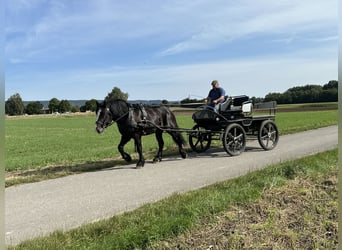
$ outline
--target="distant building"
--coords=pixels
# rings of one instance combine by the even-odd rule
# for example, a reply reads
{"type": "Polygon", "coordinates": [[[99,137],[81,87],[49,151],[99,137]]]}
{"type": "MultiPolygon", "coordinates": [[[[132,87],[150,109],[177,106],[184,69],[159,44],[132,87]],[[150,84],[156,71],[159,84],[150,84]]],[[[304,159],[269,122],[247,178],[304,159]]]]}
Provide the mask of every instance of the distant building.
{"type": "Polygon", "coordinates": [[[47,107],[43,107],[41,110],[43,114],[49,114],[50,112],[49,113],[49,108],[47,107]]]}

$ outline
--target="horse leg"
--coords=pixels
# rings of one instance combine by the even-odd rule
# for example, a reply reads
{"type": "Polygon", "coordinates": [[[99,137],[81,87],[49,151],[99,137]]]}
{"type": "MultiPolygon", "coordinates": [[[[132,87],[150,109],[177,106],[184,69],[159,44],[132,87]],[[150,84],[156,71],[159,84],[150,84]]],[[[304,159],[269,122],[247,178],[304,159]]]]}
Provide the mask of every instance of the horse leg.
{"type": "Polygon", "coordinates": [[[187,157],[187,153],[186,152],[183,148],[183,146],[185,143],[185,141],[181,133],[179,132],[171,132],[168,134],[170,134],[175,142],[178,146],[179,148],[179,152],[182,158],[185,159],[187,157]]]}
{"type": "Polygon", "coordinates": [[[154,163],[162,161],[162,153],[164,145],[164,140],[163,142],[162,133],[164,133],[160,130],[157,130],[155,134],[156,136],[156,140],[157,138],[159,148],[157,153],[153,160],[153,164],[154,163]]]}
{"type": "Polygon", "coordinates": [[[139,159],[136,165],[136,168],[139,168],[144,166],[145,161],[142,153],[142,149],[141,136],[140,134],[136,133],[134,137],[136,148],[137,152],[139,156],[139,159]]]}
{"type": "Polygon", "coordinates": [[[121,139],[120,144],[119,142],[118,149],[119,151],[124,160],[128,161],[126,162],[131,162],[132,160],[131,156],[124,151],[124,145],[132,138],[127,136],[122,136],[121,139]]]}

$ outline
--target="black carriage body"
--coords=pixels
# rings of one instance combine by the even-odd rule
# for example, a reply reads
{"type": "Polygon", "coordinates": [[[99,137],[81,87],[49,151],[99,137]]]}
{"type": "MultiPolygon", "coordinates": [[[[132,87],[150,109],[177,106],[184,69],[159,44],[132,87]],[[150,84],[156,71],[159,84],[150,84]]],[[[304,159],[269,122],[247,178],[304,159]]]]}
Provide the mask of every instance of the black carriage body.
{"type": "Polygon", "coordinates": [[[195,152],[203,152],[209,148],[211,140],[222,140],[226,151],[231,155],[236,155],[244,151],[244,147],[247,139],[258,139],[261,146],[266,150],[273,149],[277,144],[279,136],[278,130],[275,124],[276,102],[259,103],[252,105],[252,104],[247,96],[236,96],[227,98],[216,110],[210,107],[207,107],[194,113],[192,117],[196,124],[193,129],[200,131],[196,134],[189,134],[190,145],[195,152]],[[230,142],[228,137],[232,137],[230,133],[229,129],[233,129],[239,132],[243,138],[240,143],[241,150],[235,151],[226,148],[230,142]],[[197,137],[197,140],[201,140],[207,143],[204,147],[203,144],[200,148],[196,148],[196,145],[202,142],[193,142],[193,137],[197,137]],[[272,139],[270,146],[269,143],[269,139],[272,139]],[[264,137],[267,141],[264,142],[264,137]]]}

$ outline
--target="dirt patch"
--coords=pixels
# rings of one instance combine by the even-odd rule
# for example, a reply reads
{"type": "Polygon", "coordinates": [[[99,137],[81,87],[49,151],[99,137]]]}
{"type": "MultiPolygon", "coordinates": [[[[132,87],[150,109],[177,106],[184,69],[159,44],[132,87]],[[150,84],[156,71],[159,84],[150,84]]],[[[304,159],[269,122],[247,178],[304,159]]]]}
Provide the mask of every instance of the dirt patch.
{"type": "Polygon", "coordinates": [[[337,179],[336,175],[320,177],[315,180],[308,178],[291,180],[286,185],[279,188],[272,188],[264,191],[261,199],[255,203],[245,206],[236,206],[221,214],[214,219],[202,224],[196,229],[178,237],[161,242],[158,246],[154,246],[153,249],[273,249],[337,249],[337,179]]]}

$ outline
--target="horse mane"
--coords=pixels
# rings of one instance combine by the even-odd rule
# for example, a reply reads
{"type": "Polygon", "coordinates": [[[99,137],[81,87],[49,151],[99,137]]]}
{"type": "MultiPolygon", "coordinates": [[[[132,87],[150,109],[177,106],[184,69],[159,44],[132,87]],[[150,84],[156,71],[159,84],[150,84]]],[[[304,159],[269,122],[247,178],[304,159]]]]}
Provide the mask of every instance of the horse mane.
{"type": "Polygon", "coordinates": [[[128,102],[122,99],[109,99],[111,100],[107,101],[107,105],[106,106],[110,109],[113,114],[121,115],[127,112],[128,112],[130,105],[128,102]]]}

